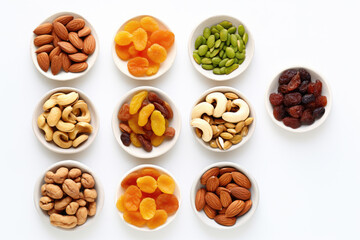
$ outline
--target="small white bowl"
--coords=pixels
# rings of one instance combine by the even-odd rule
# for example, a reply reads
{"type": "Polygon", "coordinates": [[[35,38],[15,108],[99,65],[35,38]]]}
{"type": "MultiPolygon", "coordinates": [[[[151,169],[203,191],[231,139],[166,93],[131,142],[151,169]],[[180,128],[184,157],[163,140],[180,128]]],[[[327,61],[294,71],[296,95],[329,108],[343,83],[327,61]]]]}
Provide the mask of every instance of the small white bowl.
{"type": "Polygon", "coordinates": [[[329,114],[332,106],[332,96],[330,87],[326,80],[322,76],[312,69],[308,67],[298,66],[294,66],[285,69],[279,72],[273,79],[270,83],[268,87],[267,92],[265,96],[265,104],[268,114],[275,124],[280,127],[290,132],[297,133],[302,133],[310,131],[318,127],[325,121],[329,114]],[[322,91],[321,95],[322,95],[327,97],[327,104],[325,107],[325,112],[323,116],[319,119],[315,120],[315,122],[311,125],[303,125],[296,129],[289,127],[285,126],[283,122],[276,120],[273,114],[273,107],[270,102],[269,99],[271,93],[276,93],[279,85],[278,80],[282,72],[289,69],[298,69],[302,68],[306,70],[310,73],[312,83],[319,79],[322,83],[322,91]]]}
{"type": "MultiPolygon", "coordinates": [[[[128,61],[124,61],[122,60],[117,56],[115,48],[116,44],[114,40],[116,35],[119,31],[124,30],[125,25],[130,21],[133,20],[139,20],[144,17],[148,16],[150,15],[140,15],[128,20],[123,24],[121,26],[116,32],[113,38],[112,39],[112,53],[113,59],[115,64],[122,73],[131,78],[137,80],[152,80],[156,79],[166,73],[171,67],[172,66],[175,59],[177,50],[176,47],[176,38],[173,45],[168,51],[167,49],[167,56],[166,60],[162,63],[161,62],[160,67],[157,73],[151,76],[136,77],[129,73],[127,66],[128,61]]],[[[153,16],[149,16],[155,19],[158,23],[159,25],[159,29],[166,30],[171,30],[164,22],[157,18],[153,16]]]]}
{"type": "Polygon", "coordinates": [[[234,150],[242,146],[248,141],[249,141],[253,134],[255,130],[256,122],[256,116],[255,111],[252,105],[243,93],[234,88],[225,86],[217,86],[219,87],[214,87],[207,90],[203,93],[200,96],[191,109],[189,117],[189,122],[191,122],[191,112],[194,107],[199,103],[201,102],[205,102],[205,99],[207,95],[213,92],[221,92],[223,93],[228,92],[232,92],[236,94],[248,104],[250,111],[249,117],[253,117],[254,119],[252,123],[248,126],[248,133],[246,137],[243,137],[242,141],[240,143],[232,145],[229,149],[225,150],[221,150],[218,148],[214,148],[210,147],[209,143],[204,142],[201,138],[197,137],[196,133],[195,132],[195,128],[190,125],[192,129],[191,131],[196,139],[200,144],[201,145],[207,149],[216,152],[229,152],[234,150]]]}
{"type": "Polygon", "coordinates": [[[217,15],[204,20],[195,28],[190,36],[188,44],[188,53],[192,64],[197,71],[207,78],[217,81],[223,81],[232,79],[238,76],[245,71],[250,64],[254,55],[255,47],[253,36],[250,32],[249,28],[241,21],[231,16],[225,15],[217,15]],[[200,65],[196,63],[193,57],[193,52],[195,49],[195,41],[198,36],[203,35],[203,31],[206,27],[210,27],[220,23],[225,20],[230,21],[236,28],[240,25],[243,25],[248,35],[248,41],[246,45],[246,56],[244,62],[235,70],[231,73],[227,75],[226,74],[222,75],[217,75],[212,72],[212,70],[207,70],[203,69],[200,65]]]}
{"type": "Polygon", "coordinates": [[[130,224],[125,221],[123,217],[123,213],[121,212],[115,207],[119,215],[125,224],[130,227],[137,230],[147,232],[151,232],[159,230],[166,227],[166,226],[172,222],[175,218],[176,217],[181,205],[181,198],[180,189],[177,181],[173,175],[170,172],[163,168],[159,166],[150,164],[143,164],[135,167],[130,170],[124,174],[120,181],[116,192],[115,205],[116,207],[117,200],[125,193],[125,189],[121,188],[121,183],[126,176],[135,171],[145,168],[153,168],[157,170],[162,174],[165,174],[171,177],[175,182],[175,189],[174,194],[177,198],[179,203],[179,207],[177,211],[173,214],[169,216],[168,217],[166,222],[162,225],[157,228],[153,229],[151,229],[146,226],[142,227],[138,227],[130,224]]]}
{"type": "Polygon", "coordinates": [[[112,127],[114,135],[120,146],[128,153],[133,156],[140,158],[154,158],[166,153],[168,151],[174,146],[180,134],[181,126],[181,117],[179,112],[173,101],[171,99],[166,93],[159,89],[154,87],[146,86],[142,86],[133,89],[126,93],[120,100],[116,106],[112,118],[112,127]],[[152,91],[158,94],[159,97],[168,103],[171,107],[173,111],[173,119],[169,120],[169,127],[173,127],[175,130],[175,136],[171,139],[165,139],[161,145],[157,147],[153,147],[152,152],[147,152],[142,148],[138,148],[132,145],[128,146],[128,147],[123,144],[120,138],[121,132],[119,125],[120,121],[117,117],[119,110],[124,103],[130,104],[132,97],[138,92],[143,90],[152,91]]]}
{"type": "Polygon", "coordinates": [[[61,230],[70,231],[74,231],[80,229],[86,228],[95,221],[95,219],[100,213],[103,207],[105,197],[103,187],[97,175],[87,166],[77,161],[71,160],[63,160],[52,165],[43,172],[39,177],[35,184],[34,193],[34,201],[35,207],[39,215],[44,222],[48,222],[53,227],[61,230]],[[42,210],[39,205],[40,198],[42,197],[41,191],[41,187],[44,183],[44,177],[47,171],[52,171],[54,172],[61,167],[66,167],[70,169],[73,168],[79,168],[84,174],[84,172],[88,173],[92,175],[95,181],[95,188],[97,192],[96,207],[97,205],[96,216],[88,217],[86,222],[82,225],[71,229],[66,229],[58,227],[53,226],[50,222],[49,216],[46,211],[42,210]]]}
{"type": "Polygon", "coordinates": [[[91,101],[89,97],[82,91],[78,89],[74,88],[66,87],[56,88],[51,90],[42,96],[34,111],[33,115],[32,124],[33,131],[38,140],[48,149],[54,152],[62,154],[72,154],[81,152],[88,148],[92,143],[96,137],[98,132],[99,126],[99,119],[94,105],[91,101]],[[55,93],[60,92],[68,93],[74,91],[79,93],[79,98],[85,101],[91,114],[91,120],[90,124],[91,124],[93,128],[93,132],[89,135],[89,139],[76,148],[72,147],[67,149],[63,149],[56,145],[53,141],[49,142],[46,141],[44,131],[39,128],[37,124],[37,119],[40,114],[44,112],[42,107],[45,101],[49,99],[51,95],[55,93]]]}
{"type": "Polygon", "coordinates": [[[235,163],[229,162],[218,162],[207,167],[200,172],[200,173],[195,179],[191,189],[190,198],[192,208],[195,213],[202,222],[211,227],[222,230],[225,229],[232,229],[240,227],[244,224],[252,217],[256,210],[258,205],[259,199],[259,189],[257,183],[254,178],[246,169],[239,165],[235,163]],[[231,167],[235,168],[247,176],[251,183],[251,187],[250,190],[251,194],[252,206],[250,210],[244,215],[240,217],[238,217],[236,223],[232,226],[223,226],[217,223],[212,219],[208,218],[203,210],[197,211],[195,204],[195,197],[198,190],[205,186],[200,183],[200,179],[203,174],[209,169],[215,167],[231,167]]]}
{"type": "Polygon", "coordinates": [[[91,33],[94,37],[96,41],[96,47],[94,53],[89,56],[87,60],[88,67],[85,71],[77,73],[66,72],[62,70],[57,75],[53,75],[50,68],[45,72],[41,69],[37,61],[37,54],[34,52],[39,48],[34,45],[34,40],[37,35],[33,33],[31,38],[30,47],[30,53],[34,64],[36,68],[41,74],[50,79],[60,81],[66,81],[75,79],[83,76],[90,71],[96,60],[98,56],[100,43],[97,35],[93,27],[85,18],[80,15],[76,13],[70,12],[60,12],[55,14],[54,14],[46,19],[35,27],[34,26],[34,30],[38,25],[49,22],[51,23],[58,17],[64,15],[71,15],[75,18],[81,18],[85,20],[85,25],[91,29],[91,33]]]}

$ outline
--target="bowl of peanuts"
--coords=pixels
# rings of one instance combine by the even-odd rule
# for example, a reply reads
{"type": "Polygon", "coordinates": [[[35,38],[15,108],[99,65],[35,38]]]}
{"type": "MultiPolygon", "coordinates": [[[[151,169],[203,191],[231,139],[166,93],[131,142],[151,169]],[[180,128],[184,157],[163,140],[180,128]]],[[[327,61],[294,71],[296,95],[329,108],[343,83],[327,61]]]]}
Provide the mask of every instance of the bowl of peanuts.
{"type": "Polygon", "coordinates": [[[181,119],[179,111],[172,100],[167,94],[158,88],[147,86],[143,86],[132,89],[123,96],[115,107],[112,119],[112,125],[113,133],[115,137],[122,149],[131,155],[140,158],[152,158],[160,156],[170,150],[175,144],[180,134],[181,126],[181,119]]]}
{"type": "Polygon", "coordinates": [[[135,167],[125,173],[121,180],[117,189],[115,203],[116,207],[121,218],[126,225],[137,230],[144,231],[154,231],[162,229],[175,219],[179,208],[181,204],[181,198],[179,186],[175,178],[169,171],[156,165],[148,164],[144,164],[135,167]]]}

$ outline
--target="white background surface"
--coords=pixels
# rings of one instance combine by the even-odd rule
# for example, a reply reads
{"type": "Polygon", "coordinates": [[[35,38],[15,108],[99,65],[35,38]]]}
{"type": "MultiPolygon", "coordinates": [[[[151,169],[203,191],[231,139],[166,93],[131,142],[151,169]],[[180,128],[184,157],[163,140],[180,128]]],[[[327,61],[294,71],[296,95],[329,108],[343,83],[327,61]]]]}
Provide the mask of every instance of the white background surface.
{"type": "Polygon", "coordinates": [[[355,1],[258,1],[141,1],[66,1],[20,1],[2,0],[0,17],[1,33],[0,43],[1,49],[0,67],[1,71],[1,171],[0,225],[1,239],[204,239],[360,239],[360,218],[359,107],[359,57],[360,53],[359,4],[355,1]],[[209,88],[221,84],[204,78],[193,69],[187,54],[187,41],[194,26],[207,17],[219,14],[228,14],[243,20],[251,30],[255,40],[255,54],[252,63],[246,72],[237,78],[224,84],[237,88],[247,96],[256,109],[257,125],[252,140],[237,151],[215,154],[201,147],[193,138],[188,122],[190,109],[198,95],[209,88]],[[182,114],[183,126],[179,140],[172,150],[160,158],[151,160],[140,160],[131,157],[118,146],[111,129],[111,117],[116,103],[125,92],[144,83],[160,88],[172,96],[182,114]],[[66,159],[75,159],[91,167],[101,178],[106,193],[104,208],[90,228],[74,232],[60,231],[41,221],[34,207],[33,198],[34,183],[47,167],[55,162],[66,159]],[[78,12],[90,21],[99,35],[100,54],[95,66],[84,78],[64,83],[48,80],[36,71],[30,58],[29,44],[33,29],[48,16],[61,11],[78,12]],[[246,167],[258,181],[260,192],[260,200],[258,210],[250,221],[240,229],[229,231],[220,231],[209,228],[199,221],[191,209],[189,199],[193,177],[206,166],[221,160],[236,162],[246,167]],[[68,157],[50,152],[37,141],[31,129],[31,119],[34,107],[45,92],[58,86],[69,86],[79,88],[87,93],[97,107],[100,117],[100,129],[96,140],[86,152],[68,157]],[[316,70],[325,77],[331,85],[333,93],[333,109],[327,121],[313,132],[297,135],[283,131],[272,122],[265,111],[264,96],[268,84],[275,74],[289,66],[303,64],[316,70]],[[141,163],[151,163],[160,165],[173,173],[180,183],[183,199],[177,218],[166,228],[158,232],[144,233],[133,230],[123,224],[115,207],[115,192],[120,178],[127,170],[141,163]],[[112,60],[110,47],[116,30],[127,19],[140,14],[150,14],[162,19],[175,32],[178,52],[173,68],[158,80],[147,83],[134,81],[119,72],[112,60]]]}

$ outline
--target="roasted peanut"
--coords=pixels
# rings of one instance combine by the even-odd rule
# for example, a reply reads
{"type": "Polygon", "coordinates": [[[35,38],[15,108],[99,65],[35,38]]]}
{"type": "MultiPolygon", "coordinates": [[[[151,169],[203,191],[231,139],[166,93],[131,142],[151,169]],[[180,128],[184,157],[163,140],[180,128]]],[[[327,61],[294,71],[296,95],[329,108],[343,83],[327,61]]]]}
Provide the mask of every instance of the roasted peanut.
{"type": "Polygon", "coordinates": [[[61,210],[59,211],[65,210],[68,204],[71,203],[72,199],[72,198],[68,196],[60,200],[56,200],[55,203],[54,208],[57,210],[61,210]]]}
{"type": "Polygon", "coordinates": [[[81,183],[84,188],[93,188],[95,184],[94,178],[89,174],[88,173],[84,173],[82,174],[81,183]]]}
{"type": "Polygon", "coordinates": [[[65,193],[74,199],[79,199],[79,189],[75,182],[74,181],[70,179],[66,179],[62,185],[62,188],[65,193]]]}
{"type": "Polygon", "coordinates": [[[59,186],[52,184],[48,184],[45,186],[45,190],[47,195],[48,196],[53,199],[61,199],[63,196],[63,192],[59,186]]]}
{"type": "Polygon", "coordinates": [[[80,169],[76,168],[73,168],[69,171],[68,176],[70,179],[75,179],[81,176],[82,173],[80,169]]]}
{"type": "Polygon", "coordinates": [[[94,189],[85,189],[84,192],[84,197],[85,201],[90,202],[94,202],[97,197],[97,191],[94,189]]]}
{"type": "Polygon", "coordinates": [[[69,170],[67,168],[63,167],[62,167],[58,169],[55,174],[53,178],[54,182],[60,184],[62,184],[68,176],[68,174],[69,170]]]}
{"type": "Polygon", "coordinates": [[[50,215],[50,221],[52,225],[63,228],[74,228],[77,224],[77,218],[74,216],[63,216],[59,214],[55,213],[54,213],[50,215]]]}
{"type": "Polygon", "coordinates": [[[90,204],[89,202],[88,209],[88,216],[94,216],[96,213],[96,208],[97,210],[96,203],[97,202],[91,202],[90,204]]]}
{"type": "Polygon", "coordinates": [[[79,207],[79,204],[76,202],[72,202],[66,206],[66,213],[69,215],[75,215],[75,214],[77,211],[79,207]]]}
{"type": "Polygon", "coordinates": [[[79,207],[76,213],[77,223],[77,225],[81,225],[85,223],[86,222],[88,213],[86,207],[79,207]]]}
{"type": "Polygon", "coordinates": [[[84,207],[82,206],[86,206],[87,203],[86,202],[84,199],[80,199],[76,200],[76,202],[77,204],[78,202],[79,206],[84,207]]]}
{"type": "Polygon", "coordinates": [[[55,174],[51,171],[48,171],[45,175],[44,180],[45,182],[50,184],[53,183],[54,183],[54,179],[53,179],[55,174]]]}
{"type": "Polygon", "coordinates": [[[43,184],[41,187],[41,192],[42,196],[46,196],[46,184],[43,184]]]}
{"type": "Polygon", "coordinates": [[[51,198],[47,196],[44,196],[40,198],[40,203],[39,201],[40,208],[46,211],[53,209],[54,205],[54,202],[52,198],[51,200],[51,198]]]}

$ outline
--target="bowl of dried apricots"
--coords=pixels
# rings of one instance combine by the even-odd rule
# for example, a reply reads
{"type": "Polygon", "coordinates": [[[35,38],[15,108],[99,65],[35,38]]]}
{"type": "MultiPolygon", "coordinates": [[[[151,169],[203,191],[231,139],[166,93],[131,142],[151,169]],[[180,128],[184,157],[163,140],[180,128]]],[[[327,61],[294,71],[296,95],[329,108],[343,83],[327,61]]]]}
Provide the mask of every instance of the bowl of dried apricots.
{"type": "Polygon", "coordinates": [[[120,146],[129,154],[141,158],[152,158],[160,156],[170,150],[175,144],[179,136],[181,128],[181,119],[180,114],[174,103],[166,93],[157,88],[146,86],[142,86],[133,89],[126,93],[118,103],[115,108],[112,119],[112,126],[114,135],[120,146]]]}
{"type": "Polygon", "coordinates": [[[180,190],[174,177],[166,170],[158,166],[149,164],[142,164],[128,171],[121,180],[116,193],[116,207],[121,217],[127,225],[135,229],[143,231],[152,231],[161,229],[168,225],[176,216],[179,207],[181,203],[181,199],[180,190]]]}
{"type": "Polygon", "coordinates": [[[151,80],[159,77],[169,70],[173,63],[176,55],[175,36],[174,34],[164,22],[152,16],[142,15],[133,18],[127,21],[120,27],[115,35],[112,47],[112,53],[115,64],[121,72],[130,77],[137,80],[151,80]]]}

